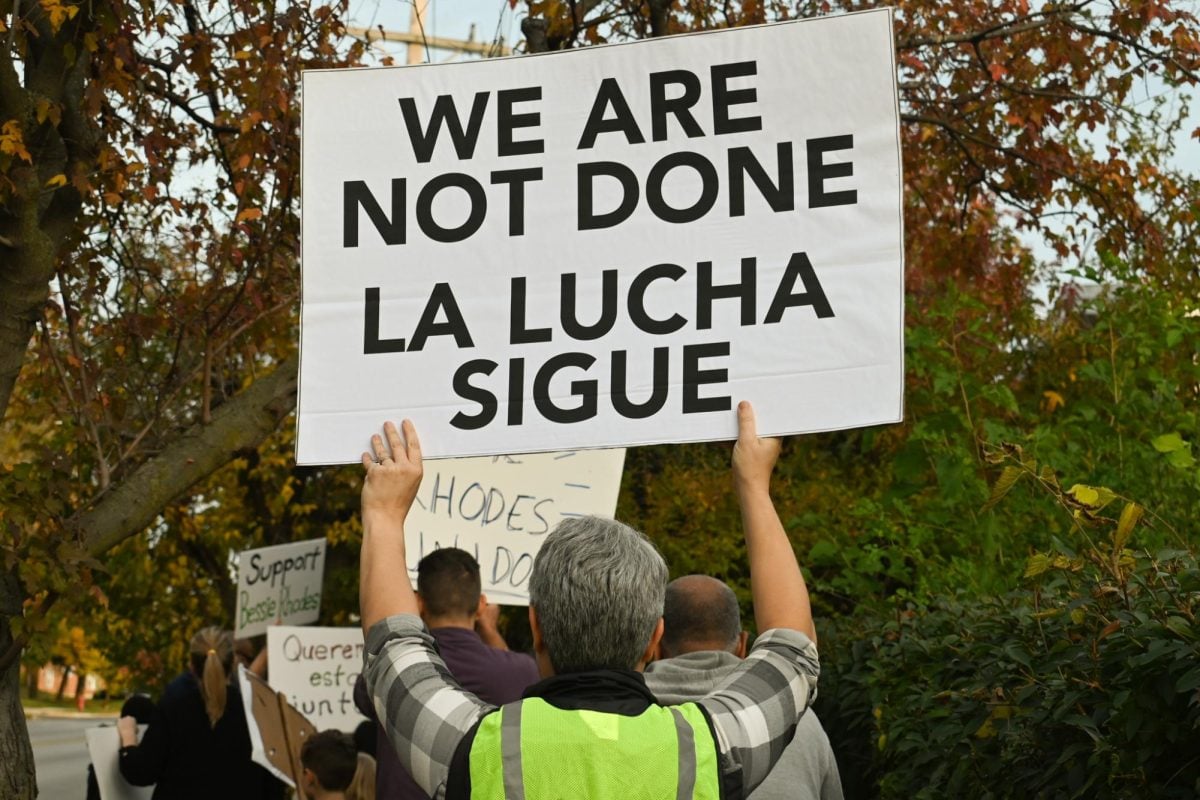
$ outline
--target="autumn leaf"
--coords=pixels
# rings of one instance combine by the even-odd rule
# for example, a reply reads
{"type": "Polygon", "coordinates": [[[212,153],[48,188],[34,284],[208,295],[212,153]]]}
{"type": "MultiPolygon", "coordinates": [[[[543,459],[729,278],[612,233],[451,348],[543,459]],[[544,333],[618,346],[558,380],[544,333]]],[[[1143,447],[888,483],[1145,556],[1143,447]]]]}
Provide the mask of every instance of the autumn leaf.
{"type": "Polygon", "coordinates": [[[994,63],[989,66],[989,71],[993,80],[999,82],[1008,72],[1007,68],[999,64],[994,63]]]}
{"type": "Polygon", "coordinates": [[[1025,571],[1023,572],[1025,578],[1035,577],[1044,573],[1051,567],[1051,560],[1046,554],[1040,553],[1035,553],[1028,558],[1025,571]]]}
{"type": "Polygon", "coordinates": [[[1080,506],[1091,511],[1099,511],[1109,504],[1116,498],[1116,494],[1111,490],[1105,487],[1094,487],[1081,484],[1075,484],[1065,493],[1080,506]]]}
{"type": "Polygon", "coordinates": [[[983,507],[984,510],[994,507],[1002,498],[1008,494],[1023,474],[1021,469],[1012,465],[1003,468],[1001,474],[994,484],[990,497],[983,507]]]}
{"type": "Polygon", "coordinates": [[[39,124],[43,123],[48,119],[56,127],[60,124],[62,111],[61,106],[53,102],[46,98],[40,98],[35,105],[35,116],[39,124]]]}
{"type": "Polygon", "coordinates": [[[0,127],[0,153],[17,156],[28,163],[32,163],[31,155],[25,147],[20,124],[15,120],[9,120],[0,127]]]}
{"type": "Polygon", "coordinates": [[[1114,535],[1113,547],[1115,552],[1119,552],[1126,544],[1135,526],[1141,517],[1144,511],[1143,507],[1136,503],[1128,502],[1124,507],[1120,516],[1117,529],[1114,535]]]}
{"type": "Polygon", "coordinates": [[[241,222],[257,220],[262,217],[262,211],[258,208],[246,208],[237,215],[236,222],[241,222]]]}
{"type": "Polygon", "coordinates": [[[1052,413],[1058,408],[1066,404],[1062,394],[1052,390],[1047,390],[1043,392],[1044,403],[1043,407],[1047,413],[1052,413]]]}
{"type": "Polygon", "coordinates": [[[65,5],[57,0],[40,0],[40,4],[50,21],[51,27],[54,32],[57,32],[65,22],[75,17],[79,11],[79,7],[74,5],[65,5]]]}

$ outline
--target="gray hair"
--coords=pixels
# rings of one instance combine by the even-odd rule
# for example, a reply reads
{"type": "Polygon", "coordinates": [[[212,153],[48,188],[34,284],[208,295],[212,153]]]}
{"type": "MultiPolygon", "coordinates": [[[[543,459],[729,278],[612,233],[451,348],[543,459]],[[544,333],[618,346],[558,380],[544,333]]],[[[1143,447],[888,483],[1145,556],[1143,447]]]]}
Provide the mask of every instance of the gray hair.
{"type": "Polygon", "coordinates": [[[549,658],[557,675],[598,669],[632,669],[638,664],[663,613],[667,568],[662,556],[643,534],[622,523],[593,516],[565,519],[546,538],[535,560],[529,584],[531,606],[535,608],[549,658]]]}

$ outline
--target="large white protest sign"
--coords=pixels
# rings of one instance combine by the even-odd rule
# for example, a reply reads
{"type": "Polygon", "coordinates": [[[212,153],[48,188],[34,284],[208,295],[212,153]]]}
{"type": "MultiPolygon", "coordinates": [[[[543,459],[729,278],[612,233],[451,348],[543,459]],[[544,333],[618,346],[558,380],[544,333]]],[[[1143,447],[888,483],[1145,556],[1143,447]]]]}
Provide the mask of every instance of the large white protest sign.
{"type": "Polygon", "coordinates": [[[385,418],[414,420],[427,457],[457,456],[733,438],[737,400],[751,400],[765,435],[809,432],[899,421],[903,396],[903,264],[901,167],[892,16],[882,10],[509,59],[381,69],[305,72],[303,80],[303,295],[297,460],[306,464],[356,461],[385,418]]]}
{"type": "Polygon", "coordinates": [[[323,538],[243,551],[238,558],[238,580],[235,635],[240,638],[262,634],[272,623],[301,624],[316,621],[319,617],[327,540],[323,538]]]}
{"type": "MultiPolygon", "coordinates": [[[[126,782],[119,770],[119,759],[120,741],[117,729],[113,726],[104,725],[85,730],[85,737],[101,800],[149,800],[154,791],[154,787],[136,787],[126,782]]],[[[139,742],[146,729],[147,725],[138,725],[139,742]]]]}
{"type": "Polygon", "coordinates": [[[416,567],[421,558],[438,548],[457,547],[472,553],[480,564],[482,589],[491,602],[528,605],[528,580],[534,559],[546,534],[563,519],[587,515],[613,517],[619,492],[625,450],[616,449],[438,460],[428,463],[415,503],[405,523],[406,551],[411,578],[416,578],[416,567]]]}
{"type": "Polygon", "coordinates": [[[353,700],[354,685],[362,669],[364,657],[364,638],[360,628],[297,627],[275,626],[267,631],[267,640],[270,687],[287,696],[289,702],[319,730],[335,728],[351,733],[364,718],[357,710],[353,700]]]}

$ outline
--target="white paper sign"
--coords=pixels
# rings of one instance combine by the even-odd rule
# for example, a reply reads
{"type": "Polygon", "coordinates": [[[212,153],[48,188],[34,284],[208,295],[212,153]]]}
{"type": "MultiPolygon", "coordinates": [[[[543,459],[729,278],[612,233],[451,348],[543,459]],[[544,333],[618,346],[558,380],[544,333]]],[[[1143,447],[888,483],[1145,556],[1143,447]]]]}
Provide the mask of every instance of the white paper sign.
{"type": "Polygon", "coordinates": [[[267,630],[269,681],[272,688],[285,694],[291,704],[320,730],[335,728],[351,733],[365,717],[358,712],[352,699],[355,682],[362,669],[364,657],[364,641],[361,628],[302,627],[274,626],[267,630]]]}
{"type": "Polygon", "coordinates": [[[272,623],[301,624],[315,621],[319,618],[326,547],[326,540],[324,538],[244,551],[238,555],[238,585],[235,636],[239,638],[262,634],[272,623]]]}
{"type": "Polygon", "coordinates": [[[414,588],[419,560],[434,550],[445,547],[457,547],[471,553],[480,564],[482,591],[492,603],[528,605],[528,580],[532,564],[546,534],[563,519],[587,515],[613,517],[619,493],[625,450],[616,449],[438,460],[427,463],[415,504],[406,521],[406,555],[414,588]]]}
{"type": "MultiPolygon", "coordinates": [[[[120,742],[118,731],[114,726],[99,726],[85,730],[86,743],[100,793],[101,800],[149,800],[154,791],[154,787],[135,787],[128,783],[121,774],[119,768],[119,758],[120,742]]],[[[147,725],[138,725],[138,741],[143,736],[147,725]]]]}
{"type": "Polygon", "coordinates": [[[297,460],[302,464],[355,462],[385,419],[412,418],[429,458],[734,438],[736,402],[753,401],[763,434],[802,433],[900,421],[903,401],[903,255],[901,166],[892,13],[881,10],[508,59],[365,70],[309,71],[303,77],[303,294],[297,460]]]}

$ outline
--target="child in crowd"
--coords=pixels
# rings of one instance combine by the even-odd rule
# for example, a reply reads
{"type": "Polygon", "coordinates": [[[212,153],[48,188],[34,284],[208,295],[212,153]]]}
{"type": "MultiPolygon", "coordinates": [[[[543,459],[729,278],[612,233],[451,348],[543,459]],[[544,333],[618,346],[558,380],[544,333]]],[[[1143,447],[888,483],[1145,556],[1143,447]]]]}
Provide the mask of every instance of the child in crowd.
{"type": "Polygon", "coordinates": [[[338,730],[326,730],[318,733],[303,744],[300,755],[303,772],[301,782],[307,796],[313,800],[374,800],[374,762],[370,757],[357,752],[353,737],[338,730]]]}

